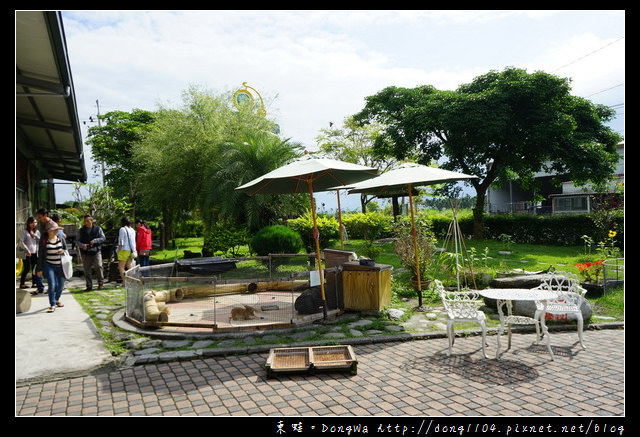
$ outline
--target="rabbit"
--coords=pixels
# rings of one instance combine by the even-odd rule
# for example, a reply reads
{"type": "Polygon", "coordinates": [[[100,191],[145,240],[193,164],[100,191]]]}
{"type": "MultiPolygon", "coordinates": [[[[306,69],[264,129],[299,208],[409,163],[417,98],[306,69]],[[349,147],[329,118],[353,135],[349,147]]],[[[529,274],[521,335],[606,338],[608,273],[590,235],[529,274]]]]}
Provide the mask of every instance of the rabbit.
{"type": "Polygon", "coordinates": [[[255,314],[255,310],[252,306],[244,305],[244,308],[240,307],[235,307],[231,309],[230,320],[248,320],[254,318],[256,318],[255,314]]]}

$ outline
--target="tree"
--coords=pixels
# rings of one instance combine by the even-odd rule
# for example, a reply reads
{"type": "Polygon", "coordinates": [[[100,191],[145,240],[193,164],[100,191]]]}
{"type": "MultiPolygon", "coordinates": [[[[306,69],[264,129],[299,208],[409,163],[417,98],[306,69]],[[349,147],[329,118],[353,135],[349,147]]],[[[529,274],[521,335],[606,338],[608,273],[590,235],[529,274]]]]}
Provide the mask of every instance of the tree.
{"type": "MultiPolygon", "coordinates": [[[[140,191],[146,204],[152,205],[161,213],[167,235],[171,235],[173,223],[186,213],[202,207],[204,193],[212,173],[221,167],[229,148],[234,144],[242,143],[247,134],[253,132],[270,132],[274,130],[274,123],[258,114],[251,107],[236,109],[232,106],[231,95],[215,93],[192,86],[183,93],[183,103],[181,108],[161,108],[157,111],[154,126],[138,144],[134,152],[134,158],[142,167],[140,191]]],[[[227,191],[217,193],[225,200],[234,193],[227,191]]],[[[221,180],[228,187],[227,180],[221,180]]],[[[202,215],[207,216],[208,211],[204,211],[202,215]]]]}
{"type": "MultiPolygon", "coordinates": [[[[321,152],[334,159],[366,166],[376,168],[381,172],[385,172],[395,164],[396,160],[388,154],[379,154],[373,146],[380,137],[382,130],[382,126],[374,122],[364,126],[356,122],[353,117],[346,117],[343,123],[343,128],[334,127],[331,123],[329,127],[321,129],[321,134],[317,136],[316,140],[321,152]]],[[[361,204],[362,212],[366,213],[367,204],[374,198],[368,198],[366,194],[361,194],[361,204]]]]}
{"type": "Polygon", "coordinates": [[[399,159],[414,155],[423,163],[446,158],[443,168],[479,176],[470,182],[477,192],[474,210],[474,237],[481,238],[483,234],[482,219],[487,189],[493,184],[514,180],[525,186],[532,186],[536,172],[544,170],[567,176],[577,185],[604,181],[614,170],[617,159],[616,146],[621,137],[604,124],[612,119],[616,112],[605,106],[594,104],[583,98],[571,95],[570,80],[542,72],[528,73],[523,69],[509,68],[502,71],[492,71],[458,87],[456,91],[440,91],[432,86],[421,86],[414,88],[389,87],[366,99],[365,108],[354,117],[361,123],[379,122],[385,126],[384,134],[375,146],[380,153],[389,153],[399,159]]]}
{"type": "Polygon", "coordinates": [[[103,170],[104,184],[110,186],[116,196],[120,197],[127,196],[135,212],[138,190],[138,177],[142,169],[143,163],[137,162],[132,159],[135,146],[150,128],[154,121],[154,112],[134,108],[130,113],[122,111],[112,111],[100,116],[100,125],[88,128],[87,144],[90,145],[93,157],[104,166],[103,170]]]}
{"type": "Polygon", "coordinates": [[[183,93],[183,107],[179,109],[161,107],[156,113],[156,120],[153,127],[138,144],[134,151],[134,160],[141,166],[142,170],[139,176],[141,194],[145,203],[155,208],[162,217],[166,234],[171,236],[173,223],[186,212],[192,211],[199,203],[202,181],[207,170],[213,165],[219,154],[219,147],[224,141],[224,128],[227,119],[231,118],[231,111],[221,97],[208,95],[195,88],[191,88],[183,93]]]}
{"type": "Polygon", "coordinates": [[[85,214],[89,214],[93,216],[97,225],[100,225],[106,236],[114,236],[121,225],[121,218],[129,213],[131,206],[125,198],[119,198],[113,194],[113,189],[109,186],[101,186],[98,184],[81,184],[79,183],[74,185],[74,196],[79,214],[76,219],[76,223],[79,227],[83,225],[83,218],[85,214]]]}

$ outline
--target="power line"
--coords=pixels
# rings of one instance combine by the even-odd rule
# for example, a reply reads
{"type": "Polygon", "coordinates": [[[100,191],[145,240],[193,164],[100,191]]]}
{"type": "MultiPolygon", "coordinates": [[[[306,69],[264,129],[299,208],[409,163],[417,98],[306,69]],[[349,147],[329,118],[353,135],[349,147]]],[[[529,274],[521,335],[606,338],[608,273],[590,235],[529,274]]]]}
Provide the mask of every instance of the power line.
{"type": "Polygon", "coordinates": [[[625,38],[624,36],[612,42],[607,44],[602,47],[591,52],[579,58],[552,71],[553,72],[555,72],[561,69],[580,61],[581,60],[613,44],[620,41],[625,38]]]}
{"type": "Polygon", "coordinates": [[[606,89],[593,93],[585,97],[590,97],[597,94],[605,92],[610,90],[624,85],[624,83],[623,83],[616,85],[606,89]]]}

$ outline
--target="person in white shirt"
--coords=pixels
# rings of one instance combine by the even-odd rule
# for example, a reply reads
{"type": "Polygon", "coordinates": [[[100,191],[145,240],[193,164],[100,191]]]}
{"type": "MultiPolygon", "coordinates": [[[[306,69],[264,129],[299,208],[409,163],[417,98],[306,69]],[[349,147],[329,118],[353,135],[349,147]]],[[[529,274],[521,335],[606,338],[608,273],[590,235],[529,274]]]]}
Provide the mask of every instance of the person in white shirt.
{"type": "Polygon", "coordinates": [[[117,255],[118,263],[118,267],[123,285],[125,281],[125,271],[131,269],[133,266],[133,261],[136,251],[136,235],[135,231],[131,226],[130,218],[124,217],[121,220],[121,228],[119,229],[117,255]]]}
{"type": "Polygon", "coordinates": [[[22,231],[21,242],[22,248],[24,252],[24,267],[21,275],[20,288],[26,288],[26,280],[27,274],[31,273],[32,279],[32,287],[37,289],[31,292],[32,296],[44,292],[44,285],[41,277],[37,276],[34,272],[37,263],[38,247],[41,235],[38,229],[38,223],[34,216],[27,217],[25,229],[22,231]]]}

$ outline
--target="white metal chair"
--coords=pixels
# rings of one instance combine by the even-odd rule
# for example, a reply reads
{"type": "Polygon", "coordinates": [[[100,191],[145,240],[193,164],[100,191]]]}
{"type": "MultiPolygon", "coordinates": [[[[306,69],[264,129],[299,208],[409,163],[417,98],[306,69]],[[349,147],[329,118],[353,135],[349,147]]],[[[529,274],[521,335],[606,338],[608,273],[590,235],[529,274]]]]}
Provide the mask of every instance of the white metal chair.
{"type": "Polygon", "coordinates": [[[448,351],[449,356],[452,352],[452,347],[455,339],[454,326],[454,322],[474,322],[479,324],[482,330],[482,351],[484,358],[487,358],[486,351],[486,331],[485,314],[478,308],[485,304],[477,292],[469,291],[446,291],[439,280],[433,280],[438,291],[447,314],[447,333],[449,342],[448,351]]]}
{"type": "MultiPolygon", "coordinates": [[[[541,321],[544,316],[546,321],[549,316],[563,317],[573,313],[577,321],[577,329],[580,344],[583,349],[586,349],[583,340],[583,317],[581,308],[585,295],[587,291],[580,285],[577,275],[571,273],[558,271],[545,275],[542,284],[535,288],[553,291],[557,293],[557,297],[553,299],[547,300],[546,310],[542,302],[536,300],[536,310],[534,318],[541,321]]],[[[539,324],[536,324],[538,341],[542,338],[538,329],[539,324]]]]}
{"type": "MultiPolygon", "coordinates": [[[[541,323],[539,319],[513,313],[513,296],[506,298],[510,295],[508,293],[502,298],[497,298],[497,306],[500,322],[500,326],[497,335],[497,342],[496,359],[500,360],[501,350],[501,336],[505,327],[507,328],[508,338],[508,343],[507,350],[511,349],[512,329],[512,325],[529,325],[534,324],[536,327],[536,332],[539,332],[541,323]]],[[[549,336],[546,337],[547,348],[550,354],[552,361],[554,357],[550,342],[549,336]]],[[[539,335],[536,340],[540,339],[539,335]]],[[[544,302],[542,302],[543,308],[544,306],[544,302]]],[[[545,326],[544,331],[547,332],[545,326]]]]}

